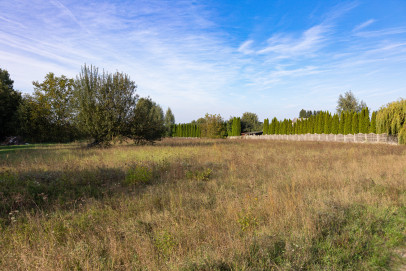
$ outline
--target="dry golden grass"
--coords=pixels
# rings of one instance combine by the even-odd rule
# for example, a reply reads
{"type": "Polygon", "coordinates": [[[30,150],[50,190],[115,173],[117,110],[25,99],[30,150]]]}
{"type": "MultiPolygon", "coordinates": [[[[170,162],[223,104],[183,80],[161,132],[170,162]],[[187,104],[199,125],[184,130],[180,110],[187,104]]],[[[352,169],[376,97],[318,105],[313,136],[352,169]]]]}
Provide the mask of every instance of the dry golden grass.
{"type": "Polygon", "coordinates": [[[115,146],[109,149],[85,149],[75,145],[53,146],[0,153],[0,218],[0,270],[272,270],[378,270],[392,267],[394,247],[404,246],[406,214],[406,147],[400,146],[338,143],[167,139],[152,146],[115,146]]]}

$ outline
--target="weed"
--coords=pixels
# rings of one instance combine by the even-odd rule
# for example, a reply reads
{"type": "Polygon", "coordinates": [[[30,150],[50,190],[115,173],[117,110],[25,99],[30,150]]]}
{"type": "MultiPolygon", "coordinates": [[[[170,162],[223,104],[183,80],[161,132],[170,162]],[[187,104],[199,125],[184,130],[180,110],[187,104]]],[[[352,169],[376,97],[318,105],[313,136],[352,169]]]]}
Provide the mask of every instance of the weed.
{"type": "Polygon", "coordinates": [[[239,219],[237,221],[239,224],[242,232],[251,231],[255,229],[258,225],[258,221],[256,217],[250,212],[242,212],[240,215],[239,219]]]}
{"type": "Polygon", "coordinates": [[[162,231],[155,236],[154,241],[154,245],[159,254],[160,255],[165,258],[169,257],[173,249],[177,244],[174,237],[173,236],[170,232],[166,231],[162,231]]]}
{"type": "Polygon", "coordinates": [[[201,170],[190,170],[186,172],[186,177],[191,180],[203,181],[207,181],[210,180],[211,176],[212,176],[213,170],[209,168],[201,170]]]}
{"type": "Polygon", "coordinates": [[[143,184],[147,184],[151,182],[153,178],[153,173],[151,169],[145,166],[141,165],[136,165],[136,166],[128,170],[124,181],[124,184],[130,185],[143,184]]]}

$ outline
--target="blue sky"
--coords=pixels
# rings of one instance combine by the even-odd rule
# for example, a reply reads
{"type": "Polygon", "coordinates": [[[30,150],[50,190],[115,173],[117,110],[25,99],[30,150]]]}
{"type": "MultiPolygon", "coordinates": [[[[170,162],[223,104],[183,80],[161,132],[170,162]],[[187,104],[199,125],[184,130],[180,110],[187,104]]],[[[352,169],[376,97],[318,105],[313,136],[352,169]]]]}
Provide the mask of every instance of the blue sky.
{"type": "Polygon", "coordinates": [[[166,110],[169,106],[174,113],[177,122],[187,122],[202,117],[206,113],[221,114],[225,120],[232,116],[241,116],[244,111],[257,113],[261,121],[266,117],[295,118],[302,108],[309,110],[328,110],[334,113],[339,95],[350,90],[373,110],[401,97],[406,98],[406,0],[326,1],[260,1],[177,1],[173,0],[95,1],[58,0],[40,1],[0,0],[0,67],[9,71],[16,89],[26,93],[33,92],[32,81],[41,81],[48,72],[75,78],[84,63],[91,64],[111,72],[118,70],[127,73],[138,86],[137,93],[141,96],[149,96],[166,110]]]}

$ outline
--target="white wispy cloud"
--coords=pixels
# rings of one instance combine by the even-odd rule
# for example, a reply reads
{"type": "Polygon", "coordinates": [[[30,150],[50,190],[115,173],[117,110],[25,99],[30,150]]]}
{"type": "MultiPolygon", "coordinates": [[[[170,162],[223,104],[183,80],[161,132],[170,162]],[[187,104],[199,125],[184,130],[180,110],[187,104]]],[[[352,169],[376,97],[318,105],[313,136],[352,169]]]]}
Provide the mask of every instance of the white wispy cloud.
{"type": "Polygon", "coordinates": [[[375,22],[375,20],[374,19],[370,19],[354,27],[353,32],[356,32],[360,30],[365,28],[375,22]]]}
{"type": "Polygon", "coordinates": [[[254,52],[255,51],[250,48],[250,47],[253,43],[255,41],[251,40],[246,40],[248,41],[243,42],[240,46],[237,51],[245,54],[250,54],[254,52]]]}
{"type": "Polygon", "coordinates": [[[362,31],[355,33],[355,35],[360,37],[367,38],[379,37],[383,36],[392,35],[396,35],[406,33],[406,27],[395,27],[393,28],[388,28],[379,30],[369,31],[362,31]]]}
{"type": "Polygon", "coordinates": [[[322,24],[311,27],[303,32],[299,38],[294,38],[288,35],[278,34],[274,35],[266,41],[270,44],[266,47],[257,51],[258,54],[274,53],[279,55],[279,57],[287,57],[295,55],[307,55],[313,53],[322,47],[323,47],[325,41],[327,40],[325,36],[330,28],[329,26],[322,24]]]}

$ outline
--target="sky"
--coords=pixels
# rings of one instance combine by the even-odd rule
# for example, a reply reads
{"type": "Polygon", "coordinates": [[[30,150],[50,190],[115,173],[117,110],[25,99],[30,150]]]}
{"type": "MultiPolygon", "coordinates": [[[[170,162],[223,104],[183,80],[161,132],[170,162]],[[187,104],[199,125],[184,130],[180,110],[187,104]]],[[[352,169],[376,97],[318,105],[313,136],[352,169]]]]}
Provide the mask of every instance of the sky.
{"type": "Polygon", "coordinates": [[[225,119],[248,112],[256,113],[260,120],[276,117],[280,119],[297,117],[301,109],[335,111],[339,95],[351,90],[358,99],[364,101],[371,110],[376,110],[390,102],[406,97],[406,0],[315,1],[307,0],[232,0],[228,1],[158,0],[106,1],[48,0],[0,0],[0,68],[8,70],[14,83],[14,88],[24,93],[33,93],[32,81],[42,81],[48,72],[75,78],[84,64],[92,65],[110,72],[125,72],[137,85],[137,94],[143,97],[149,97],[162,106],[164,112],[170,106],[177,123],[189,122],[207,114],[219,114],[225,119]]]}

